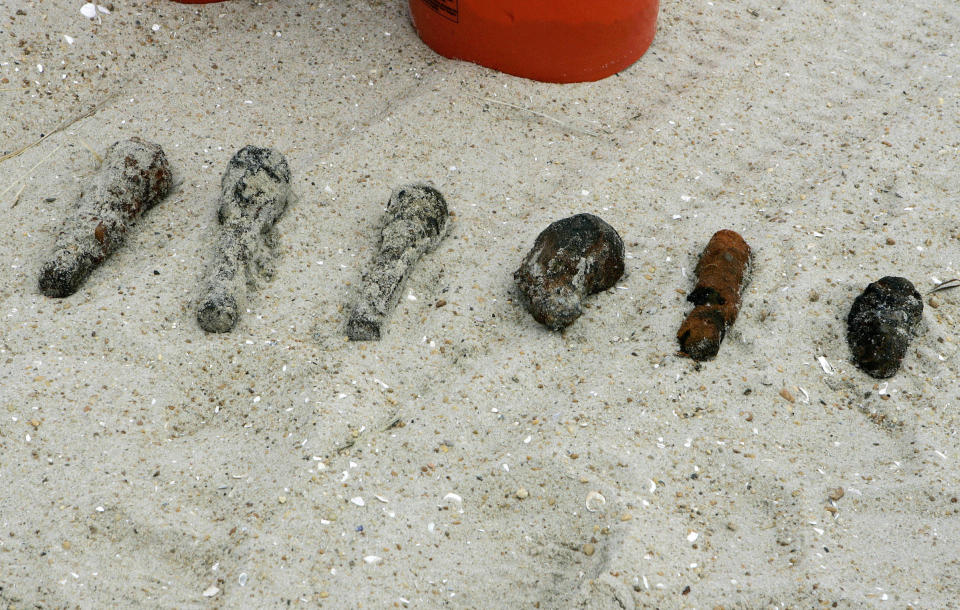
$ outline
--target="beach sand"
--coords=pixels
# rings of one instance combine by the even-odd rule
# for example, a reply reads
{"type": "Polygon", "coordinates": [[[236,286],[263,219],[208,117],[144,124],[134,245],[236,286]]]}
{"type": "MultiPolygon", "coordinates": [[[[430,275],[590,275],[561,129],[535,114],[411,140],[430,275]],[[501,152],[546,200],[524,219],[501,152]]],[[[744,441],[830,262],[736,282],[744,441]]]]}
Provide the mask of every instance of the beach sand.
{"type": "Polygon", "coordinates": [[[926,295],[938,282],[960,276],[960,4],[939,0],[893,3],[798,0],[788,3],[663,1],[654,46],[633,68],[597,83],[558,85],[533,82],[437,56],[417,39],[402,0],[227,2],[202,6],[113,0],[110,13],[88,21],[78,3],[11,0],[0,11],[0,154],[13,152],[96,107],[95,111],[0,166],[0,598],[5,607],[670,608],[956,607],[960,592],[960,448],[958,444],[958,290],[926,295]],[[247,144],[274,147],[287,156],[296,198],[276,225],[276,274],[249,291],[246,310],[233,333],[207,335],[195,321],[196,300],[215,234],[220,177],[233,153],[247,144]],[[108,145],[134,135],[163,145],[178,187],[130,229],[124,245],[66,300],[41,296],[36,278],[65,216],[108,145]],[[511,276],[541,230],[553,221],[585,211],[615,226],[627,247],[626,273],[614,289],[590,297],[585,314],[562,333],[549,332],[520,307],[511,276]],[[347,343],[343,329],[392,188],[425,180],[443,192],[454,214],[446,240],[418,262],[380,342],[347,343]],[[741,233],[753,249],[752,273],[740,314],[715,360],[698,365],[675,353],[697,259],[713,232],[724,227],[741,233]],[[855,296],[885,274],[908,277],[925,296],[922,327],[895,378],[877,382],[850,363],[845,319],[855,296]]]}

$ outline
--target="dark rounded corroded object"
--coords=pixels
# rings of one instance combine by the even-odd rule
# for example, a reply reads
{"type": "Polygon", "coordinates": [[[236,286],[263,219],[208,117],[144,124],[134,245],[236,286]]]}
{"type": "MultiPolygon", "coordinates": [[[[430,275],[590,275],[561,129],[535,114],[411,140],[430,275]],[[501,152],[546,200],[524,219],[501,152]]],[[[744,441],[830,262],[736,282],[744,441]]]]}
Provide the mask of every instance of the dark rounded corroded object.
{"type": "Polygon", "coordinates": [[[513,276],[526,307],[536,320],[553,330],[559,330],[571,325],[582,313],[582,301],[587,295],[612,288],[624,272],[624,245],[618,233],[607,223],[598,217],[590,214],[580,214],[551,223],[537,238],[533,247],[513,276]]]}
{"type": "Polygon", "coordinates": [[[916,333],[922,317],[923,306],[922,297],[909,280],[901,277],[888,276],[870,284],[855,300],[847,317],[847,338],[855,364],[870,376],[877,378],[889,378],[897,372],[913,337],[916,333]]]}
{"type": "Polygon", "coordinates": [[[83,183],[79,199],[66,219],[57,237],[53,253],[41,267],[38,284],[40,290],[45,296],[62,298],[73,294],[94,269],[122,245],[126,234],[141,214],[155,205],[168,194],[172,185],[172,176],[167,158],[159,145],[135,137],[116,142],[107,151],[99,171],[83,183]]]}

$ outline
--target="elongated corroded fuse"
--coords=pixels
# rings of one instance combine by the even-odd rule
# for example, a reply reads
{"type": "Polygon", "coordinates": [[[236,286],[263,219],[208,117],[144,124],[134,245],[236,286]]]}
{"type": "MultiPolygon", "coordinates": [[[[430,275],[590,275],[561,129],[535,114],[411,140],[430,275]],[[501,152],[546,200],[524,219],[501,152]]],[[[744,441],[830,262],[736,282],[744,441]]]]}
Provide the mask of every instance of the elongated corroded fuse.
{"type": "Polygon", "coordinates": [[[677,334],[681,353],[697,361],[710,360],[716,356],[727,330],[736,320],[741,304],[741,293],[745,285],[751,253],[750,247],[737,232],[729,230],[721,230],[714,234],[702,254],[696,267],[697,285],[686,299],[696,305],[684,321],[677,334]]]}
{"type": "Polygon", "coordinates": [[[446,202],[441,193],[432,187],[424,184],[410,184],[397,189],[391,195],[384,218],[379,247],[368,270],[364,275],[357,299],[346,325],[346,333],[349,339],[354,341],[379,340],[386,320],[397,303],[402,285],[410,271],[423,254],[432,250],[438,245],[447,232],[449,215],[446,202]]]}
{"type": "Polygon", "coordinates": [[[291,197],[289,167],[283,155],[274,149],[246,146],[232,157],[222,178],[218,212],[220,228],[212,262],[209,266],[202,284],[197,314],[198,324],[208,332],[228,332],[237,324],[248,285],[258,277],[269,277],[274,225],[285,210],[291,197]]]}
{"type": "Polygon", "coordinates": [[[48,297],[66,297],[74,293],[85,279],[112,253],[122,245],[127,232],[142,213],[152,207],[168,194],[172,184],[172,177],[168,161],[160,146],[135,137],[114,143],[107,151],[100,170],[83,184],[80,197],[68,216],[57,238],[52,256],[42,265],[38,283],[41,292],[48,297]]]}

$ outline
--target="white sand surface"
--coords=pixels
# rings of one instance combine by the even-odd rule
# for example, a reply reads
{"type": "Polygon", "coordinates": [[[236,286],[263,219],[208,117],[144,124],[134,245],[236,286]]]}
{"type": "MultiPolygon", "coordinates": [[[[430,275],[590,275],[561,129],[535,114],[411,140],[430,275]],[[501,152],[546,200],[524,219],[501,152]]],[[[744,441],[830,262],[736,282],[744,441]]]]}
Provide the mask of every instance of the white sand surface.
{"type": "Polygon", "coordinates": [[[88,21],[75,1],[5,0],[0,12],[0,154],[16,150],[102,103],[95,112],[0,165],[0,602],[10,607],[665,608],[957,607],[960,591],[960,452],[958,440],[958,289],[925,297],[924,326],[895,378],[878,383],[851,364],[844,331],[850,303],[866,284],[885,275],[905,275],[923,292],[960,273],[960,4],[953,1],[663,1],[654,46],[632,69],[597,83],[557,85],[532,82],[437,56],[418,41],[402,0],[235,1],[203,6],[112,0],[110,13],[88,21]],[[276,147],[288,157],[298,198],[277,224],[276,278],[250,291],[245,315],[233,333],[209,336],[195,322],[194,301],[215,234],[219,178],[232,154],[246,144],[276,147]],[[67,211],[109,143],[136,135],[163,145],[180,186],[128,232],[127,243],[67,299],[40,296],[36,276],[67,211]],[[579,212],[596,213],[621,232],[628,255],[626,276],[563,333],[548,332],[517,305],[511,273],[549,222],[579,212]],[[380,215],[394,186],[426,180],[444,192],[455,214],[448,238],[419,262],[380,343],[347,343],[342,331],[356,286],[374,250],[380,215]],[[738,230],[754,248],[753,273],[738,320],[714,361],[698,366],[676,354],[676,331],[686,313],[696,259],[714,230],[738,230]]]}

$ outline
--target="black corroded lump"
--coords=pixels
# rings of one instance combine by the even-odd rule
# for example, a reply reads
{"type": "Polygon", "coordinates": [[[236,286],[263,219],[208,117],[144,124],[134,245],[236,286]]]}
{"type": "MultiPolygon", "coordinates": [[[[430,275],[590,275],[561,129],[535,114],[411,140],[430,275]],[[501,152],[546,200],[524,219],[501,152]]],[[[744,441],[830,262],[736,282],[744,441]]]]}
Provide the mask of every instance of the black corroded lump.
{"type": "Polygon", "coordinates": [[[552,223],[538,236],[533,247],[513,276],[526,307],[536,320],[553,330],[559,330],[571,325],[582,313],[582,301],[587,296],[613,287],[624,271],[624,245],[618,233],[608,223],[591,214],[579,214],[552,223]]]}
{"type": "Polygon", "coordinates": [[[855,364],[874,378],[889,378],[897,372],[921,321],[923,305],[921,296],[910,281],[901,277],[886,276],[867,286],[864,292],[855,299],[847,319],[847,337],[855,364]]]}

